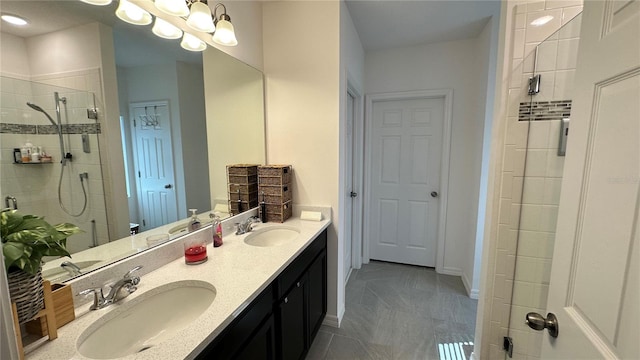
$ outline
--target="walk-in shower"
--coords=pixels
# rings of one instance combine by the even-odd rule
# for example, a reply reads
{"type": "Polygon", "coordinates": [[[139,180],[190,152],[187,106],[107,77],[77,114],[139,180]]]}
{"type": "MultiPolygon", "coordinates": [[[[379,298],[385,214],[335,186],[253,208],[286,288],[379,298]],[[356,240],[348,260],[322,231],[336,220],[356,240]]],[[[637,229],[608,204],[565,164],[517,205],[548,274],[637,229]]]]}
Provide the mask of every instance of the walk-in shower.
{"type": "MultiPolygon", "coordinates": [[[[510,88],[510,94],[513,100],[509,107],[508,132],[506,151],[511,161],[503,170],[503,184],[501,220],[499,235],[499,255],[503,264],[496,278],[501,280],[502,294],[504,307],[493,306],[502,310],[500,325],[505,327],[503,348],[506,353],[505,358],[540,359],[543,339],[547,335],[540,331],[540,320],[545,319],[554,250],[555,236],[564,168],[566,143],[571,141],[568,126],[575,89],[573,80],[577,63],[577,54],[580,38],[581,15],[568,17],[577,10],[568,9],[561,28],[540,41],[527,43],[527,50],[523,59],[515,59],[510,88]]],[[[523,30],[536,34],[536,30],[530,26],[523,30]]],[[[551,318],[547,318],[549,325],[553,322],[551,318]]]]}
{"type": "Polygon", "coordinates": [[[81,216],[86,211],[88,199],[84,181],[84,180],[88,178],[88,173],[81,173],[79,177],[83,194],[83,205],[80,212],[76,213],[66,208],[62,198],[62,182],[66,166],[68,162],[72,161],[72,155],[70,151],[65,151],[65,144],[63,136],[62,120],[61,115],[61,108],[60,104],[66,105],[67,100],[66,97],[60,97],[59,92],[54,92],[54,96],[56,107],[56,114],[57,122],[53,120],[51,116],[41,107],[31,102],[26,103],[30,108],[39,112],[43,113],[56,129],[59,138],[59,142],[61,163],[61,167],[58,184],[58,201],[61,209],[70,216],[77,217],[81,216]]]}

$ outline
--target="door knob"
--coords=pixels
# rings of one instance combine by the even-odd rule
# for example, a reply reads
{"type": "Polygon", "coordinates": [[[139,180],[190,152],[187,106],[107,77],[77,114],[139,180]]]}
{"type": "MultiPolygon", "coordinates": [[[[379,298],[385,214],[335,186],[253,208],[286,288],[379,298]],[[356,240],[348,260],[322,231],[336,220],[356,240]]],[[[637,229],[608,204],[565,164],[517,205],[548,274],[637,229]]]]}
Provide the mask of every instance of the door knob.
{"type": "Polygon", "coordinates": [[[350,197],[353,198],[357,197],[358,194],[355,192],[351,191],[350,193],[350,197]]]}
{"type": "Polygon", "coordinates": [[[172,187],[172,185],[171,184],[167,184],[163,187],[166,189],[171,189],[172,187]]]}
{"type": "Polygon", "coordinates": [[[526,324],[531,328],[535,330],[541,331],[546,328],[551,336],[555,338],[559,335],[559,327],[556,316],[552,313],[548,313],[546,320],[540,313],[531,312],[526,315],[526,324]]]}
{"type": "Polygon", "coordinates": [[[433,191],[430,193],[431,197],[435,198],[438,197],[438,192],[434,191],[433,191]]]}

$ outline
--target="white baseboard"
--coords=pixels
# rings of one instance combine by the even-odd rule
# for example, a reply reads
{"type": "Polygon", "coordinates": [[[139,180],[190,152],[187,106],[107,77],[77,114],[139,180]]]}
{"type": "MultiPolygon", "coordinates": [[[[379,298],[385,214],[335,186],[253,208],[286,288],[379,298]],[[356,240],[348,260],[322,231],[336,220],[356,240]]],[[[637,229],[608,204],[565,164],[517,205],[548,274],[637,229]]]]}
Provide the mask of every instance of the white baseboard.
{"type": "Polygon", "coordinates": [[[477,300],[479,296],[479,289],[472,289],[471,286],[470,282],[466,275],[467,274],[462,273],[461,276],[463,284],[468,295],[471,299],[475,299],[477,300]]]}
{"type": "Polygon", "coordinates": [[[441,267],[443,268],[437,269],[437,271],[438,273],[446,275],[459,276],[463,275],[461,269],[457,268],[445,267],[441,267]]]}
{"type": "Polygon", "coordinates": [[[322,324],[328,326],[336,328],[339,328],[339,322],[340,324],[339,318],[333,315],[329,315],[327,314],[323,320],[322,324]]]}
{"type": "Polygon", "coordinates": [[[340,326],[341,320],[344,316],[345,308],[343,305],[342,308],[338,311],[340,311],[339,315],[337,316],[330,314],[325,315],[325,317],[323,321],[323,325],[332,326],[330,327],[339,328],[340,326]]]}

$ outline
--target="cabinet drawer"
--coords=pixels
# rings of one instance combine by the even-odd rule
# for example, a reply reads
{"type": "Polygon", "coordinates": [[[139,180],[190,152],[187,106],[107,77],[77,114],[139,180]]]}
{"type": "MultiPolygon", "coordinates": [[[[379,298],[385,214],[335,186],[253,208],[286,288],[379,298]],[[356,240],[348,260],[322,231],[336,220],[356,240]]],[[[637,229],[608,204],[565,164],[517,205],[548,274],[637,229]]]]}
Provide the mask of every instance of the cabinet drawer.
{"type": "Polygon", "coordinates": [[[296,282],[302,274],[311,264],[314,259],[322,250],[326,248],[327,238],[327,233],[325,229],[303,252],[303,253],[294,260],[279,276],[277,282],[277,298],[281,299],[288,290],[294,286],[296,282]]]}

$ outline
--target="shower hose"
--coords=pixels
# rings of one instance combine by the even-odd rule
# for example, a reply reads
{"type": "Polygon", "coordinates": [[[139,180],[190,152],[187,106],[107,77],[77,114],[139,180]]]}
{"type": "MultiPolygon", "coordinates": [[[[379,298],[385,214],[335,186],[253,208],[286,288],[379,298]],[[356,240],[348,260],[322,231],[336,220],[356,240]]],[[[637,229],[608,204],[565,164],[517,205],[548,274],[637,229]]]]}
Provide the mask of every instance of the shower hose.
{"type": "Polygon", "coordinates": [[[64,206],[61,195],[61,188],[64,171],[66,164],[62,164],[58,185],[58,198],[59,204],[62,210],[69,215],[73,217],[78,217],[82,215],[85,211],[87,206],[87,195],[84,183],[84,179],[82,177],[80,178],[84,199],[84,201],[82,209],[79,213],[75,214],[73,213],[64,206]]]}

